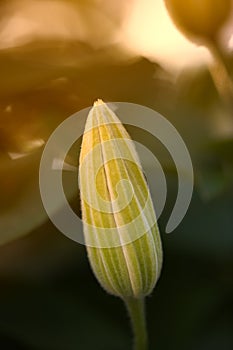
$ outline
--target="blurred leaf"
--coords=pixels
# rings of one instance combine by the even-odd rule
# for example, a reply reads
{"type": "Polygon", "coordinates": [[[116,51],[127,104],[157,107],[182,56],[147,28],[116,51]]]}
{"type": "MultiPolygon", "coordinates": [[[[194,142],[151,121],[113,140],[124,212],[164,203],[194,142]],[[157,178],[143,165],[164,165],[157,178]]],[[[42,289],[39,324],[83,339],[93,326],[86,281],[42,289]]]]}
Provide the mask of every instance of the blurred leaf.
{"type": "Polygon", "coordinates": [[[30,91],[30,89],[35,89],[58,77],[64,76],[66,71],[73,67],[81,67],[86,65],[93,57],[93,50],[89,48],[86,44],[75,41],[51,41],[37,41],[18,47],[0,50],[0,71],[1,77],[0,92],[1,96],[11,96],[11,98],[16,94],[30,91]]]}
{"type": "MultiPolygon", "coordinates": [[[[227,261],[232,259],[233,253],[233,219],[232,215],[233,197],[233,186],[227,191],[208,201],[203,201],[195,189],[190,206],[182,222],[177,229],[170,234],[164,236],[164,243],[171,251],[189,256],[197,256],[200,258],[212,259],[217,262],[223,260],[227,261]]],[[[169,178],[169,193],[173,193],[173,202],[169,196],[168,201],[160,221],[162,229],[162,233],[167,222],[174,201],[174,197],[177,190],[177,187],[174,179],[169,178]]]]}
{"type": "Polygon", "coordinates": [[[209,140],[203,149],[202,155],[199,159],[199,167],[197,173],[197,185],[200,191],[200,195],[202,196],[203,200],[208,200],[212,199],[217,196],[222,194],[228,190],[231,190],[233,183],[233,139],[219,139],[215,140],[209,140]]]}
{"type": "Polygon", "coordinates": [[[0,239],[0,245],[26,234],[31,231],[32,228],[37,226],[47,219],[47,216],[43,207],[40,199],[38,179],[39,163],[41,153],[38,152],[23,159],[5,162],[0,167],[1,190],[1,194],[0,239]]]}
{"type": "MultiPolygon", "coordinates": [[[[199,175],[198,180],[198,184],[200,192],[201,195],[204,200],[208,200],[212,199],[227,190],[228,187],[232,185],[232,183],[228,181],[224,175],[221,171],[216,171],[210,169],[208,170],[203,170],[199,175]]],[[[232,174],[233,176],[233,171],[232,174]]]]}
{"type": "Polygon", "coordinates": [[[1,9],[0,24],[0,31],[1,47],[18,46],[37,39],[54,39],[77,40],[87,43],[97,48],[103,47],[117,41],[117,37],[121,28],[121,24],[132,6],[134,0],[125,1],[121,0],[114,2],[94,0],[79,1],[45,0],[36,1],[32,0],[21,0],[20,3],[16,0],[4,1],[1,9]]]}
{"type": "MultiPolygon", "coordinates": [[[[53,64],[58,51],[56,44],[48,50],[44,46],[40,47],[28,45],[12,51],[8,49],[1,57],[5,59],[5,73],[2,67],[3,81],[6,80],[5,88],[0,89],[2,96],[0,106],[0,172],[2,200],[0,205],[2,212],[0,242],[2,244],[12,239],[28,233],[48,218],[42,205],[39,192],[38,175],[40,158],[43,147],[49,136],[63,120],[82,108],[92,105],[97,96],[101,96],[105,101],[119,100],[123,101],[150,104],[150,100],[158,103],[158,107],[168,106],[163,96],[166,90],[166,96],[173,95],[172,87],[169,81],[154,77],[155,73],[164,72],[159,66],[141,58],[129,59],[129,56],[117,47],[111,47],[107,50],[98,51],[77,46],[72,47],[68,45],[63,49],[65,54],[59,63],[53,64]],[[17,159],[11,159],[9,155],[13,154],[21,154],[25,157],[17,159]],[[18,72],[19,76],[11,74],[8,80],[7,69],[18,72]],[[81,51],[78,60],[75,59],[75,51],[78,56],[78,47],[81,51]],[[144,85],[148,87],[150,93],[145,95],[144,85]]],[[[70,197],[77,195],[76,181],[69,182],[68,191],[70,197]]]]}

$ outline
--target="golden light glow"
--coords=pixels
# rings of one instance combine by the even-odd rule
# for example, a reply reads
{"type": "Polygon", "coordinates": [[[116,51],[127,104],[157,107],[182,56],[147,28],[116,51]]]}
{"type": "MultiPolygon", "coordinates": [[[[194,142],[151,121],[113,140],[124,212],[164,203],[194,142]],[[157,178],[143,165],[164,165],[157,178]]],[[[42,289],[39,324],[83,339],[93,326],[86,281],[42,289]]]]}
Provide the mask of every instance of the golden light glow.
{"type": "Polygon", "coordinates": [[[169,69],[180,69],[186,66],[203,64],[211,59],[207,50],[203,47],[198,47],[190,42],[176,29],[169,16],[165,7],[163,0],[138,0],[137,3],[125,30],[125,42],[127,46],[149,57],[158,61],[169,69]]]}
{"type": "MultiPolygon", "coordinates": [[[[41,1],[23,0],[19,2],[17,0],[13,0],[9,3],[4,20],[4,24],[0,31],[0,49],[24,44],[36,38],[49,38],[76,39],[87,43],[98,49],[102,46],[118,42],[122,43],[125,47],[140,55],[145,56],[155,61],[157,61],[171,71],[178,71],[184,67],[203,64],[211,60],[210,53],[203,47],[199,47],[189,41],[176,29],[169,16],[165,7],[163,0],[130,0],[125,8],[124,0],[120,0],[112,6],[108,0],[100,1],[93,0],[96,6],[95,11],[90,7],[87,12],[89,16],[87,20],[82,9],[75,5],[75,2],[68,2],[56,0],[45,0],[41,1]],[[123,19],[125,10],[125,21],[123,27],[119,26],[115,34],[108,40],[108,30],[114,22],[116,14],[120,11],[123,19]],[[103,28],[98,32],[99,27],[103,28]]],[[[228,27],[226,39],[229,43],[229,47],[233,47],[233,39],[229,40],[232,34],[232,21],[228,27]]]]}

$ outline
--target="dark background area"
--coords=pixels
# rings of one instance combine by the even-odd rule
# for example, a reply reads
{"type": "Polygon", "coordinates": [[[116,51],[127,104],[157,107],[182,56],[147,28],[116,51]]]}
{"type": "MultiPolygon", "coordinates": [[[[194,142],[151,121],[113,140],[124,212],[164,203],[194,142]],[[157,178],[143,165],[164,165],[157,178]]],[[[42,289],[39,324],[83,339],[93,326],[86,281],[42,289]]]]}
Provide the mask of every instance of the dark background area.
{"type": "MultiPolygon", "coordinates": [[[[91,106],[96,98],[101,98],[105,101],[121,101],[137,103],[153,108],[172,122],[181,135],[189,150],[193,161],[195,184],[192,201],[184,220],[172,234],[165,234],[164,230],[173,206],[177,191],[177,175],[172,160],[153,137],[131,130],[131,137],[151,147],[163,166],[168,184],[168,196],[165,209],[159,221],[164,251],[164,263],[161,277],[152,295],[147,298],[147,318],[151,349],[233,350],[233,131],[233,110],[219,97],[207,67],[184,70],[176,79],[157,63],[143,57],[131,57],[118,45],[109,45],[98,50],[83,42],[51,40],[45,41],[35,40],[25,45],[0,51],[0,196],[0,349],[31,350],[104,350],[131,349],[132,339],[128,316],[121,300],[106,294],[95,280],[88,263],[85,247],[73,242],[58,232],[48,219],[42,205],[39,193],[39,162],[44,147],[35,147],[37,139],[47,140],[52,131],[66,118],[82,108],[91,106]],[[25,157],[12,160],[8,153],[25,153],[25,157]]],[[[65,184],[71,187],[71,204],[79,211],[78,188],[72,188],[76,182],[77,174],[64,172],[65,184]]],[[[224,57],[231,73],[233,69],[233,57],[224,57]]],[[[77,165],[76,155],[71,155],[67,162],[77,165]]]]}

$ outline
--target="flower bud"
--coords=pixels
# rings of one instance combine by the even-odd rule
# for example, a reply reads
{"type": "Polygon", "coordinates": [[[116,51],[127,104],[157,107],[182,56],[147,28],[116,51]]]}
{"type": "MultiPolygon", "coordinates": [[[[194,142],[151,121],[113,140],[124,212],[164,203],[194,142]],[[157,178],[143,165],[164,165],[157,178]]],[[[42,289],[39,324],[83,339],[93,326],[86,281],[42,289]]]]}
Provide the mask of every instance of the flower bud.
{"type": "Polygon", "coordinates": [[[177,26],[189,39],[199,42],[204,39],[210,40],[214,39],[229,15],[231,8],[231,0],[164,0],[169,13],[174,22],[177,26]]]}
{"type": "Polygon", "coordinates": [[[88,116],[83,137],[80,159],[79,175],[82,215],[85,241],[91,266],[96,277],[104,289],[108,292],[123,298],[132,297],[142,297],[151,293],[159,277],[162,264],[162,247],[155,214],[151,197],[134,144],[118,117],[99,99],[94,105],[88,116]]]}

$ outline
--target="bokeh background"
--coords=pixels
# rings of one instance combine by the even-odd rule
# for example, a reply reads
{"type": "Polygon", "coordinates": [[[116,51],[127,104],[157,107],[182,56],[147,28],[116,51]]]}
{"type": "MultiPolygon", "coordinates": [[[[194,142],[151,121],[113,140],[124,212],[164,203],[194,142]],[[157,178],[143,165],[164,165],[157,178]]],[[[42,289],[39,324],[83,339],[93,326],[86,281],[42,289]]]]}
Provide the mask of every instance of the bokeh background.
{"type": "MultiPolygon", "coordinates": [[[[165,209],[159,221],[164,249],[164,265],[161,278],[153,294],[147,301],[147,315],[151,349],[233,350],[233,107],[219,95],[208,68],[215,62],[206,47],[194,45],[177,30],[169,17],[162,0],[110,0],[0,0],[0,237],[0,348],[20,350],[124,350],[131,349],[132,338],[128,317],[121,301],[106,294],[99,286],[90,269],[84,247],[63,236],[50,222],[42,206],[39,191],[39,164],[44,145],[50,134],[63,120],[84,107],[90,106],[97,97],[107,101],[126,101],[148,106],[163,114],[177,129],[186,143],[193,161],[195,180],[193,199],[184,220],[172,234],[165,234],[164,230],[175,200],[177,191],[177,176],[174,164],[162,145],[148,135],[129,129],[133,138],[153,150],[163,166],[168,184],[168,196],[165,209]]],[[[224,62],[231,76],[233,72],[233,15],[229,12],[229,17],[218,36],[224,62]]],[[[79,204],[76,172],[64,171],[64,182],[72,206],[79,212],[79,204]]],[[[77,166],[77,156],[75,152],[66,158],[69,165],[77,166]]]]}

